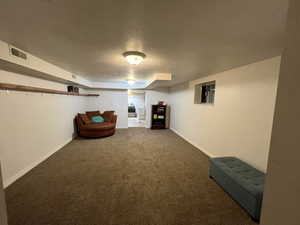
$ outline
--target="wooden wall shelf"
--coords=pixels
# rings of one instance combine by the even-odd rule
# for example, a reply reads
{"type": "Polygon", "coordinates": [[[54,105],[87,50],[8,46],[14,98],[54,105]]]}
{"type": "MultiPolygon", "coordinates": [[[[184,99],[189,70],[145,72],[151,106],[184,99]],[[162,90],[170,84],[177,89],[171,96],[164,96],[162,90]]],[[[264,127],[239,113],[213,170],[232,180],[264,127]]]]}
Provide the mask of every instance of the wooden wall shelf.
{"type": "Polygon", "coordinates": [[[67,95],[78,96],[97,97],[100,95],[98,94],[83,94],[71,92],[55,90],[51,89],[41,88],[29,86],[20,85],[4,83],[0,83],[0,89],[5,90],[10,90],[19,91],[30,92],[45,93],[52,94],[67,95]]]}

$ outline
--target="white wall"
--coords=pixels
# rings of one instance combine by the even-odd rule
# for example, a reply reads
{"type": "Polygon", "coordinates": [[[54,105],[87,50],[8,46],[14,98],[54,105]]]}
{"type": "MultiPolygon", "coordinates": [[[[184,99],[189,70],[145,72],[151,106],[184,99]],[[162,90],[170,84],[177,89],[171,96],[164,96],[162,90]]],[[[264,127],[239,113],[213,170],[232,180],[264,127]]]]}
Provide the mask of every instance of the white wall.
{"type": "Polygon", "coordinates": [[[7,225],[7,209],[5,199],[5,195],[3,186],[2,179],[1,164],[0,165],[0,225],[7,225]]]}
{"type": "Polygon", "coordinates": [[[145,106],[145,94],[143,93],[139,93],[137,94],[130,94],[128,97],[128,103],[129,105],[132,104],[137,108],[144,108],[145,106]]]}
{"type": "MultiPolygon", "coordinates": [[[[6,187],[66,144],[71,141],[74,133],[73,119],[77,113],[82,112],[96,110],[104,111],[107,110],[115,110],[118,117],[117,128],[128,128],[127,112],[128,108],[128,96],[127,91],[110,91],[106,90],[94,91],[79,90],[82,92],[100,93],[100,97],[89,97],[58,95],[11,91],[0,90],[0,100],[1,104],[0,113],[0,121],[2,133],[0,136],[0,159],[2,163],[4,187],[6,187]]],[[[66,91],[66,85],[10,72],[0,70],[0,82],[32,86],[66,91]]]]}
{"type": "Polygon", "coordinates": [[[300,106],[299,102],[300,96],[300,66],[299,62],[300,42],[300,31],[299,27],[300,23],[300,0],[290,0],[290,4],[288,16],[287,41],[287,45],[282,56],[282,63],[280,73],[274,120],[270,150],[269,162],[264,194],[261,225],[300,225],[300,219],[299,206],[300,194],[300,134],[299,130],[300,124],[300,106]]]}
{"type": "Polygon", "coordinates": [[[90,86],[90,82],[87,80],[81,77],[76,75],[76,80],[72,75],[74,74],[70,72],[58,67],[43,60],[26,52],[22,50],[22,51],[26,53],[27,57],[26,61],[25,59],[19,58],[15,56],[10,53],[10,45],[7,43],[0,40],[0,60],[4,60],[4,61],[16,64],[32,70],[47,74],[50,77],[67,81],[69,81],[86,86],[90,86]]]}
{"type": "MultiPolygon", "coordinates": [[[[3,173],[4,185],[7,186],[43,160],[59,149],[71,140],[74,132],[73,119],[78,112],[84,112],[87,107],[87,99],[92,97],[85,97],[47,94],[23,92],[0,90],[0,103],[1,101],[0,116],[1,131],[0,140],[0,159],[2,163],[3,173]]],[[[0,82],[4,82],[42,87],[60,90],[66,90],[66,85],[39,79],[0,70],[0,82]]]]}
{"type": "Polygon", "coordinates": [[[238,157],[259,169],[265,172],[267,164],[275,100],[280,63],[280,57],[273,58],[234,69],[199,79],[170,89],[171,119],[171,128],[210,156],[234,156],[238,157]],[[215,105],[194,104],[194,85],[199,83],[216,80],[216,84],[215,105]]]}
{"type": "Polygon", "coordinates": [[[96,98],[89,98],[88,101],[88,110],[90,111],[99,110],[102,112],[112,110],[114,110],[117,115],[118,115],[117,124],[117,128],[128,128],[128,94],[127,90],[93,90],[92,93],[98,93],[100,96],[96,98]]]}
{"type": "Polygon", "coordinates": [[[168,105],[169,101],[169,93],[168,88],[159,88],[155,90],[148,90],[145,92],[145,96],[146,114],[146,127],[149,128],[151,127],[151,105],[157,104],[159,101],[163,101],[167,103],[168,105]]]}

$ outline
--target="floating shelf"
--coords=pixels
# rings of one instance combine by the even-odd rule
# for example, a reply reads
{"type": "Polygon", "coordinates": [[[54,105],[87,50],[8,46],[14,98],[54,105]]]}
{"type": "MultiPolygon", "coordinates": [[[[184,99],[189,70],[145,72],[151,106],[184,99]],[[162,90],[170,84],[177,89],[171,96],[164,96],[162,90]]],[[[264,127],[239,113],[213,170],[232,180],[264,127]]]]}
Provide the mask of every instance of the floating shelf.
{"type": "Polygon", "coordinates": [[[52,94],[67,95],[78,96],[97,97],[100,95],[98,94],[83,94],[72,92],[62,91],[50,89],[34,87],[30,86],[19,85],[13,84],[4,83],[0,83],[0,89],[5,90],[11,90],[29,92],[45,93],[52,94]]]}

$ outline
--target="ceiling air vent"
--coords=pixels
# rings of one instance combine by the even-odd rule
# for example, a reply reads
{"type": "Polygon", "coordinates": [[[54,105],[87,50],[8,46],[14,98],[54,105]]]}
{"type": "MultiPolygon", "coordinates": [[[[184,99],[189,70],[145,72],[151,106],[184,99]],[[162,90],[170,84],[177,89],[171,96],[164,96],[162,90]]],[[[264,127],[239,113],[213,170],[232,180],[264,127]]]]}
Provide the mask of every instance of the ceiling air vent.
{"type": "Polygon", "coordinates": [[[13,47],[11,47],[10,50],[12,55],[16,56],[17,57],[21,58],[25,60],[27,59],[27,55],[23,52],[13,47]]]}

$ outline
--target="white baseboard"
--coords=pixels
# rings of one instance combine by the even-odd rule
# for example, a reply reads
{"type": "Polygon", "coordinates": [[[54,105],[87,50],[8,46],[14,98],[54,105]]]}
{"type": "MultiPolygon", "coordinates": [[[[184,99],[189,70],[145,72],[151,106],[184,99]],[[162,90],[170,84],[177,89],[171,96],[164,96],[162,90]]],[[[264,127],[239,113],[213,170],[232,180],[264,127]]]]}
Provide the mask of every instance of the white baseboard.
{"type": "MultiPolygon", "coordinates": [[[[73,140],[71,137],[70,139],[65,142],[65,143],[58,146],[52,151],[48,153],[44,156],[32,163],[18,172],[13,176],[3,181],[4,188],[6,188],[17,180],[23,176],[31,170],[42,162],[49,158],[52,155],[66,145],[73,140]]],[[[186,137],[173,128],[170,128],[173,132],[191,144],[205,154],[210,157],[214,157],[213,155],[206,150],[186,137]]],[[[122,129],[121,127],[118,128],[122,129]]],[[[123,130],[125,128],[124,126],[123,130]]]]}
{"type": "Polygon", "coordinates": [[[170,128],[170,130],[171,130],[176,134],[188,142],[195,147],[200,151],[207,155],[207,156],[212,158],[215,157],[215,156],[200,146],[189,139],[183,135],[173,128],[170,128]]]}
{"type": "Polygon", "coordinates": [[[40,158],[24,168],[17,172],[16,174],[9,178],[4,180],[3,183],[4,188],[6,188],[17,180],[23,176],[35,167],[47,159],[56,152],[62,148],[66,145],[73,140],[73,138],[69,138],[65,143],[58,146],[52,151],[48,153],[44,156],[40,158]]]}

